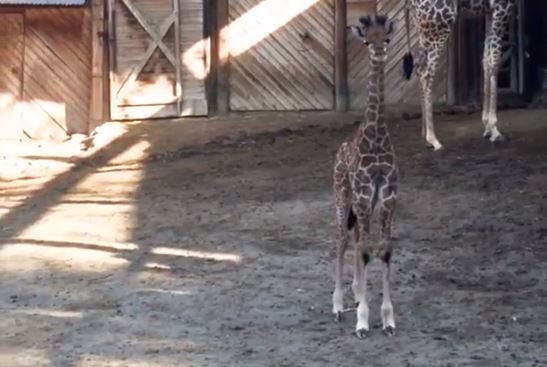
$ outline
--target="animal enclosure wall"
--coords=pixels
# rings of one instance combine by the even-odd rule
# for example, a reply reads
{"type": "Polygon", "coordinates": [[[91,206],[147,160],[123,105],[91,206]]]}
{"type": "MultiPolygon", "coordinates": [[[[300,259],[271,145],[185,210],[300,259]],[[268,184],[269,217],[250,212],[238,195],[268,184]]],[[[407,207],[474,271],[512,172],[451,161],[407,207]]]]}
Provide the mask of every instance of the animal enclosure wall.
{"type": "Polygon", "coordinates": [[[25,136],[32,138],[61,139],[72,133],[87,133],[89,120],[91,49],[90,12],[88,7],[0,7],[0,133],[3,138],[21,138],[25,136]]]}
{"type": "Polygon", "coordinates": [[[206,51],[209,46],[209,40],[204,38],[204,9],[202,0],[108,0],[108,11],[110,55],[110,92],[111,114],[113,119],[137,119],[157,117],[170,117],[208,114],[208,107],[205,90],[205,80],[207,76],[206,51]]]}
{"type": "Polygon", "coordinates": [[[229,0],[228,12],[229,24],[220,31],[221,47],[221,58],[229,58],[229,108],[235,111],[264,110],[328,110],[334,108],[334,0],[308,0],[290,1],[268,0],[229,0]]]}

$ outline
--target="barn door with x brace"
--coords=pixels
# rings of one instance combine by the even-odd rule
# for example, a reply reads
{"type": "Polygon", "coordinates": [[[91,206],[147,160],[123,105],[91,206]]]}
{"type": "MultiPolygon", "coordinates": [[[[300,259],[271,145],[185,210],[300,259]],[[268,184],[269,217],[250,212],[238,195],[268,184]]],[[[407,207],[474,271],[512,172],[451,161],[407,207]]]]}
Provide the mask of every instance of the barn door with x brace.
{"type": "Polygon", "coordinates": [[[157,0],[153,1],[133,0],[108,0],[110,87],[111,119],[139,119],[159,117],[172,117],[181,115],[181,87],[180,38],[179,0],[157,0]]]}

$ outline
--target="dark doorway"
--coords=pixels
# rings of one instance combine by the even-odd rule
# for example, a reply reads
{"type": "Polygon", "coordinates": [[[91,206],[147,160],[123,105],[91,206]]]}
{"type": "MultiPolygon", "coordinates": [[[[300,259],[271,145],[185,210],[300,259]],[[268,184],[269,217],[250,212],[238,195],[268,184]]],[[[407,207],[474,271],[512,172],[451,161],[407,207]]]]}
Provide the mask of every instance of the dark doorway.
{"type": "MultiPolygon", "coordinates": [[[[477,18],[461,13],[457,22],[453,46],[455,50],[456,58],[454,62],[456,103],[461,104],[480,104],[482,100],[482,60],[484,47],[485,29],[485,21],[484,17],[477,18]]],[[[510,20],[508,29],[503,39],[503,54],[498,77],[499,97],[500,101],[512,103],[516,100],[521,100],[525,97],[528,86],[529,73],[528,66],[528,53],[526,47],[529,6],[529,2],[544,6],[545,0],[518,0],[516,12],[510,20]]]]}
{"type": "Polygon", "coordinates": [[[547,69],[547,1],[543,0],[525,0],[525,25],[524,30],[525,34],[524,39],[526,54],[525,61],[525,77],[524,96],[527,101],[532,101],[542,89],[542,70],[547,69]]]}

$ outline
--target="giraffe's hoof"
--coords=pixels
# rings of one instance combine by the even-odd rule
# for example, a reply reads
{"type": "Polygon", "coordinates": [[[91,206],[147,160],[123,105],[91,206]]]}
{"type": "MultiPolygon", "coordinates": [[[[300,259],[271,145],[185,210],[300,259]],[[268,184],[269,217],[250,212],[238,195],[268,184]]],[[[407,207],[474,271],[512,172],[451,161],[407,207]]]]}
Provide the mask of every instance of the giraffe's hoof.
{"type": "Polygon", "coordinates": [[[334,314],[335,316],[334,318],[335,322],[341,322],[343,319],[343,315],[342,311],[339,311],[334,314]]]}
{"type": "Polygon", "coordinates": [[[395,334],[395,328],[391,326],[388,326],[384,328],[383,331],[387,336],[394,336],[395,334]]]}
{"type": "Polygon", "coordinates": [[[362,328],[357,330],[356,331],[356,335],[359,339],[363,339],[368,337],[370,333],[369,334],[369,330],[362,328]]]}
{"type": "Polygon", "coordinates": [[[426,145],[427,149],[434,152],[443,150],[443,146],[439,143],[438,143],[435,145],[428,143],[426,145]]]}
{"type": "Polygon", "coordinates": [[[498,145],[509,142],[509,138],[506,136],[502,134],[500,134],[495,137],[491,136],[490,136],[489,140],[491,140],[489,141],[495,145],[498,145]]]}

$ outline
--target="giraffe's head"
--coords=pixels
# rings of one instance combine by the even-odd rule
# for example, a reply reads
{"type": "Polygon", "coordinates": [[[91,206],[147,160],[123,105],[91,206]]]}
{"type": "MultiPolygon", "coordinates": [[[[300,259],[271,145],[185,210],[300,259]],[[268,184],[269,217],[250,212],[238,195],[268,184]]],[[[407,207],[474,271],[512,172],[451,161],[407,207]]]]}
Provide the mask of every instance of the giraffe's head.
{"type": "Polygon", "coordinates": [[[394,34],[394,21],[388,18],[384,15],[367,15],[359,18],[360,25],[353,25],[349,26],[354,36],[356,37],[368,47],[371,57],[376,60],[385,62],[387,46],[394,34]]]}

